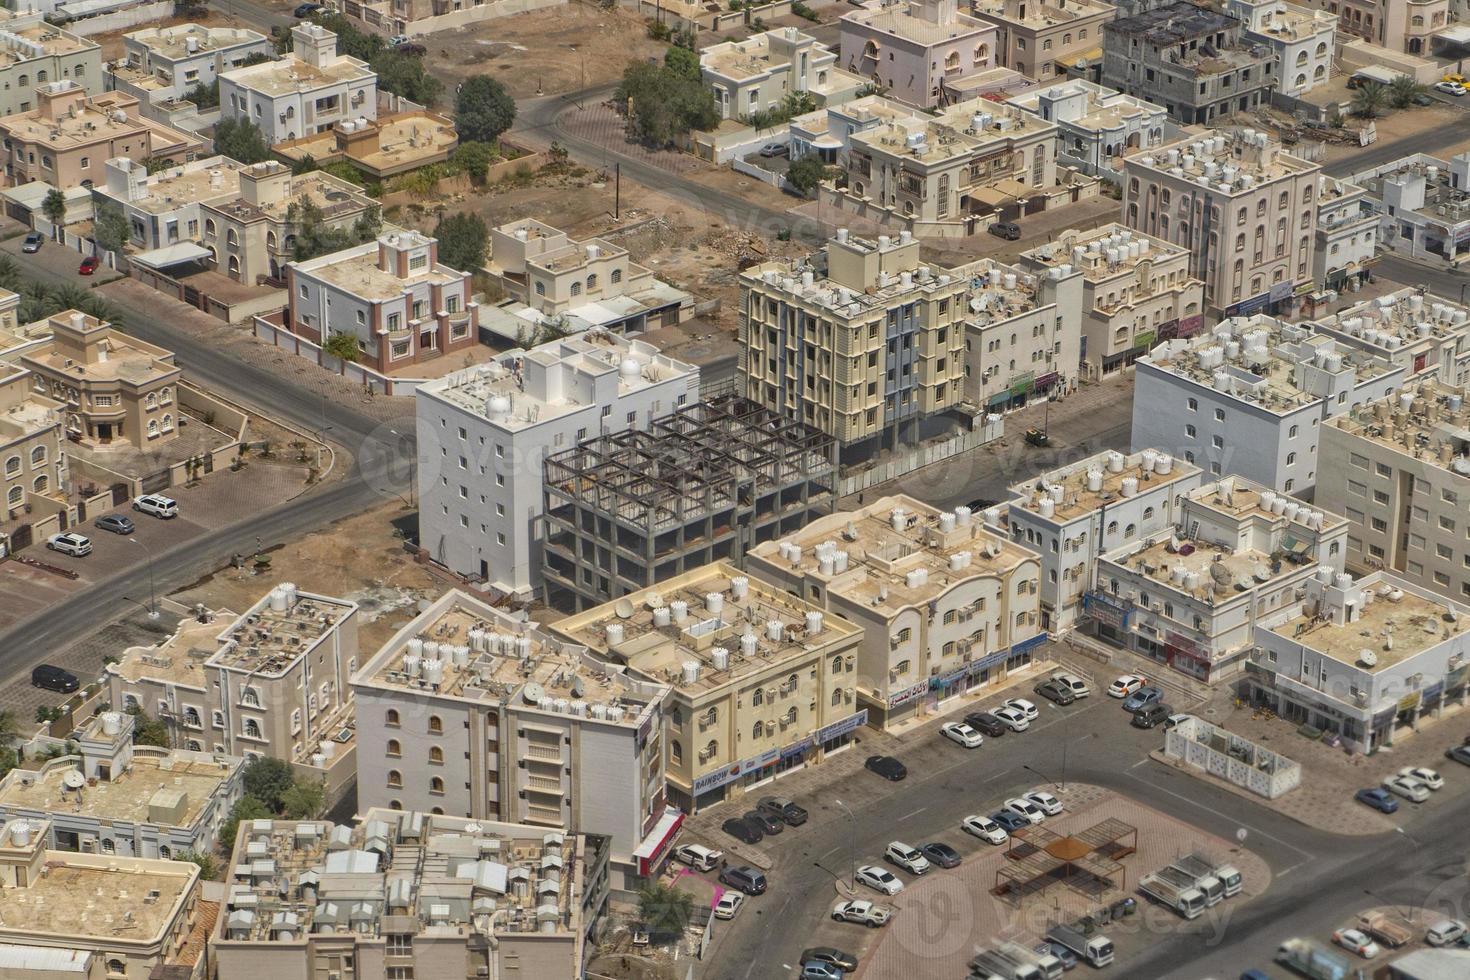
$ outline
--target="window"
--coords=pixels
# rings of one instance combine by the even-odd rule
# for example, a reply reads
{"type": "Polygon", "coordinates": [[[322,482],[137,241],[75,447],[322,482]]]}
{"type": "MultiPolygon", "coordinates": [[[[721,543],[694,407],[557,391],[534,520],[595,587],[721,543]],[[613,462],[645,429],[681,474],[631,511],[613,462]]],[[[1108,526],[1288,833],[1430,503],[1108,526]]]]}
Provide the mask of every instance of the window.
{"type": "Polygon", "coordinates": [[[399,741],[395,739],[389,739],[386,744],[385,754],[391,758],[397,758],[401,757],[401,745],[399,741]]]}
{"type": "Polygon", "coordinates": [[[442,765],[444,761],[443,751],[441,747],[437,746],[433,746],[429,749],[428,760],[431,765],[442,765]]]}
{"type": "Polygon", "coordinates": [[[427,729],[430,734],[443,734],[443,726],[442,719],[436,715],[429,715],[427,729]]]}
{"type": "Polygon", "coordinates": [[[429,780],[429,790],[432,795],[443,795],[445,791],[445,785],[442,777],[434,776],[429,780]]]}
{"type": "Polygon", "coordinates": [[[387,774],[387,786],[390,788],[401,788],[403,784],[401,772],[397,770],[389,770],[387,774]]]}
{"type": "Polygon", "coordinates": [[[1221,422],[1225,421],[1225,413],[1223,409],[1217,408],[1214,413],[1215,420],[1221,422]]]}
{"type": "Polygon", "coordinates": [[[392,727],[399,727],[401,723],[399,713],[397,709],[388,709],[385,714],[384,722],[385,726],[392,727]]]}

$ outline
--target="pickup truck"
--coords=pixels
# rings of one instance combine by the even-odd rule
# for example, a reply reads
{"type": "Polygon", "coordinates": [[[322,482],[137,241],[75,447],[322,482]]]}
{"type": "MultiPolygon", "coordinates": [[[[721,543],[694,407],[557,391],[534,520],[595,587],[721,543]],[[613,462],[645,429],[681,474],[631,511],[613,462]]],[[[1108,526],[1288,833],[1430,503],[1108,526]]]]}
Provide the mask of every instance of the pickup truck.
{"type": "Polygon", "coordinates": [[[1359,915],[1358,928],[1389,947],[1396,948],[1406,945],[1415,938],[1414,933],[1402,923],[1394,921],[1390,916],[1381,912],[1370,912],[1359,915]]]}

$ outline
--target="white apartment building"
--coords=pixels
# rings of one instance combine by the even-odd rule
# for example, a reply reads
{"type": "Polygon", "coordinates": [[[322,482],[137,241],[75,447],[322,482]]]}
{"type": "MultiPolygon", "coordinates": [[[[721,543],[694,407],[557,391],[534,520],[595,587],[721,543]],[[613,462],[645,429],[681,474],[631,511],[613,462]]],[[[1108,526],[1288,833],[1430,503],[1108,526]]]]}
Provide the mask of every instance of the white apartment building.
{"type": "Polygon", "coordinates": [[[1001,529],[987,526],[966,507],[945,513],[916,499],[899,494],[819,519],[793,535],[757,546],[746,559],[750,572],[861,628],[862,640],[857,652],[856,696],[866,724],[882,730],[931,712],[949,698],[988,686],[1003,686],[1012,673],[1026,666],[1047,637],[1038,610],[1040,559],[1036,551],[1007,541],[1001,529]]]}
{"type": "Polygon", "coordinates": [[[1432,375],[1442,383],[1454,387],[1470,386],[1470,309],[1426,293],[1422,287],[1405,287],[1372,299],[1311,322],[1316,332],[1326,335],[1341,345],[1390,362],[1404,369],[1405,381],[1432,375]]]}
{"type": "Polygon", "coordinates": [[[664,716],[667,784],[671,801],[691,812],[724,800],[735,800],[850,745],[865,716],[856,701],[857,659],[863,632],[856,624],[824,611],[822,606],[747,576],[728,562],[715,562],[557,622],[551,630],[605,662],[626,669],[627,674],[671,689],[664,716]]]}
{"type": "Polygon", "coordinates": [[[808,94],[819,106],[844,102],[866,86],[866,80],[837,67],[837,55],[794,26],[754,35],[743,40],[727,41],[704,48],[699,54],[702,77],[713,93],[722,119],[747,119],[756,113],[778,108],[788,94],[808,94]]]}
{"type": "Polygon", "coordinates": [[[1384,570],[1419,587],[1459,601],[1470,599],[1470,519],[1465,508],[1470,498],[1470,415],[1465,408],[1465,386],[1449,386],[1426,378],[1385,399],[1334,420],[1323,428],[1318,499],[1346,515],[1354,528],[1348,540],[1347,567],[1354,572],[1384,570]]]}
{"type": "Polygon", "coordinates": [[[337,36],[316,23],[305,23],[292,28],[293,50],[280,60],[229,70],[220,74],[220,111],[224,119],[248,119],[259,127],[268,143],[276,143],[332,129],[337,123],[361,118],[377,119],[377,76],[364,61],[337,53],[337,36]]]}
{"type": "Polygon", "coordinates": [[[1013,541],[1040,555],[1040,626],[1054,635],[1071,631],[1086,613],[1097,619],[1107,616],[1108,608],[1093,608],[1095,564],[1100,555],[1171,527],[1176,521],[1183,496],[1201,485],[1201,470],[1197,467],[1151,449],[1129,455],[1110,450],[1057,469],[1010,488],[1012,499],[1007,507],[987,513],[987,521],[1002,523],[1013,541]]]}
{"type": "Polygon", "coordinates": [[[1323,289],[1345,291],[1354,290],[1366,282],[1377,255],[1378,220],[1369,203],[1366,189],[1352,182],[1321,175],[1319,179],[1316,230],[1316,243],[1313,271],[1315,281],[1323,289]]]}
{"type": "Polygon", "coordinates": [[[1099,602],[1125,609],[1121,625],[1106,618],[1094,619],[1095,635],[1116,646],[1142,654],[1199,679],[1212,682],[1239,675],[1254,643],[1257,625],[1300,611],[1305,582],[1321,568],[1342,572],[1349,523],[1334,514],[1319,511],[1233,475],[1186,493],[1176,510],[1174,526],[1125,545],[1098,558],[1095,574],[1099,602]]]}
{"type": "Polygon", "coordinates": [[[1470,607],[1444,598],[1384,570],[1358,578],[1322,567],[1306,584],[1306,598],[1301,613],[1257,632],[1257,651],[1246,666],[1252,702],[1269,704],[1283,719],[1337,733],[1353,751],[1370,754],[1435,721],[1453,704],[1463,711],[1470,663],[1470,607]]]}
{"type": "Polygon", "coordinates": [[[1203,284],[1189,272],[1190,254],[1183,247],[1134,231],[1115,221],[1087,231],[1068,230],[1057,235],[1054,242],[1021,253],[1018,266],[1040,276],[1060,267],[1082,271],[1082,314],[1079,359],[1083,376],[1094,380],[1128,368],[1159,341],[1195,335],[1203,324],[1203,284]]]}
{"type": "Polygon", "coordinates": [[[1121,174],[1123,157],[1129,150],[1157,148],[1173,130],[1164,107],[1084,79],[1069,79],[1031,89],[1006,100],[1007,104],[1021,108],[1057,125],[1058,163],[1076,167],[1086,174],[1117,179],[1121,174]]]}
{"type": "Polygon", "coordinates": [[[135,30],[123,36],[124,57],[105,68],[106,89],[126,91],[145,104],[180,101],[194,86],[211,86],[220,73],[234,69],[253,56],[274,57],[274,47],[270,39],[257,31],[231,27],[209,27],[193,23],[135,30]]]}
{"type": "Polygon", "coordinates": [[[590,330],[580,336],[499,355],[490,361],[420,385],[416,397],[420,545],[433,561],[506,594],[529,597],[540,586],[544,457],[596,435],[634,428],[699,398],[699,368],[662,354],[651,344],[590,330]]]}
{"type": "Polygon", "coordinates": [[[609,835],[616,888],[633,888],[657,863],[676,827],[666,820],[664,726],[668,687],[626,673],[588,655],[584,647],[549,635],[536,624],[501,610],[468,593],[452,589],[399,631],[352,676],[360,725],[357,792],[359,810],[377,807],[538,826],[546,831],[609,835]]]}
{"type": "Polygon", "coordinates": [[[1422,154],[1415,154],[1355,175],[1350,179],[1367,190],[1369,203],[1379,218],[1379,242],[1390,250],[1418,259],[1453,262],[1470,251],[1470,152],[1464,152],[1446,160],[1422,154]]]}
{"type": "Polygon", "coordinates": [[[1267,315],[1223,320],[1209,334],[1166,342],[1136,362],[1132,439],[1134,447],[1162,447],[1206,469],[1210,476],[1237,474],[1278,492],[1305,494],[1316,484],[1320,428],[1327,420],[1385,396],[1403,384],[1407,374],[1401,366],[1337,344],[1330,337],[1314,334],[1309,326],[1285,323],[1267,315]]]}
{"type": "Polygon", "coordinates": [[[37,106],[36,89],[41,86],[65,80],[74,81],[90,95],[100,94],[104,89],[101,49],[96,42],[49,23],[40,12],[18,14],[0,10],[0,118],[30,111],[37,106]]]}
{"type": "Polygon", "coordinates": [[[1297,296],[1314,289],[1315,228],[1319,165],[1292,156],[1265,134],[1246,129],[1234,134],[1209,130],[1149,152],[1131,155],[1124,161],[1124,223],[1134,229],[1183,246],[1192,253],[1191,273],[1205,283],[1205,299],[1210,308],[1227,316],[1295,310],[1297,296]]]}
{"type": "Polygon", "coordinates": [[[1245,23],[1245,38],[1269,45],[1276,62],[1277,90],[1286,95],[1298,97],[1327,82],[1332,73],[1338,17],[1335,12],[1309,8],[1282,0],[1227,0],[1225,12],[1245,23]]]}
{"type": "Polygon", "coordinates": [[[201,203],[227,204],[240,196],[240,172],[245,166],[224,156],[213,156],[170,167],[151,174],[143,163],[126,157],[116,157],[105,161],[105,185],[92,188],[99,208],[115,207],[121,211],[130,229],[129,244],[142,253],[182,243],[198,243],[202,235],[201,203]]]}
{"type": "Polygon", "coordinates": [[[965,392],[968,402],[987,413],[1001,413],[1022,407],[1048,395],[1053,388],[1063,388],[1079,374],[1084,284],[1083,269],[1059,265],[1032,274],[986,258],[954,270],[970,286],[965,324],[965,392]]]}
{"type": "Polygon", "coordinates": [[[905,3],[867,7],[845,14],[840,20],[840,49],[845,70],[884,87],[888,96],[921,109],[945,104],[952,100],[953,87],[996,66],[996,26],[959,10],[957,0],[909,0],[905,3]]]}

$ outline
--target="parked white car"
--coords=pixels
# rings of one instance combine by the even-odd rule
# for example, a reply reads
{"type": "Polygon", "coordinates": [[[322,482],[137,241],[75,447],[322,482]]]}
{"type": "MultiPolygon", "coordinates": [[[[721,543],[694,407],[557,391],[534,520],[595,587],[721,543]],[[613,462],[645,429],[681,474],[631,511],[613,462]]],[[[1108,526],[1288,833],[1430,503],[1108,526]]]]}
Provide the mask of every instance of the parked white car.
{"type": "Polygon", "coordinates": [[[1023,797],[1006,799],[1003,805],[1003,809],[1016,814],[1034,825],[1042,823],[1045,819],[1046,815],[1038,805],[1023,797]]]}
{"type": "Polygon", "coordinates": [[[1438,771],[1425,767],[1417,767],[1409,766],[1399,770],[1398,775],[1416,779],[1432,791],[1441,789],[1445,783],[1438,771]]]}
{"type": "Polygon", "coordinates": [[[1036,720],[1039,714],[1039,710],[1033,702],[1023,698],[1010,698],[1003,702],[1004,706],[1015,709],[1023,715],[1028,722],[1036,720]]]}
{"type": "Polygon", "coordinates": [[[1366,959],[1371,959],[1377,956],[1381,950],[1377,943],[1362,931],[1357,929],[1349,928],[1335,931],[1332,938],[1338,945],[1366,959]]]}
{"type": "Polygon", "coordinates": [[[1009,836],[1004,828],[988,817],[979,815],[968,815],[961,822],[962,830],[987,842],[994,845],[1001,845],[1007,842],[1009,836]]]}
{"type": "Polygon", "coordinates": [[[963,722],[949,722],[941,725],[941,732],[947,738],[966,748],[978,748],[983,742],[982,734],[963,722]]]}
{"type": "Polygon", "coordinates": [[[884,859],[916,875],[921,875],[931,870],[931,863],[920,850],[902,842],[896,841],[889,844],[884,855],[884,859]]]}
{"type": "Polygon", "coordinates": [[[1146,682],[1143,676],[1126,674],[1115,679],[1109,687],[1107,692],[1110,697],[1122,699],[1128,697],[1144,686],[1146,682]]]}
{"type": "Polygon", "coordinates": [[[867,900],[849,900],[839,902],[833,907],[832,916],[833,920],[859,923],[874,928],[884,925],[891,916],[891,911],[888,907],[876,904],[867,900]]]}
{"type": "Polygon", "coordinates": [[[1467,934],[1466,924],[1458,920],[1446,919],[1437,922],[1428,928],[1425,935],[1425,940],[1430,946],[1443,947],[1451,946],[1467,934]]]}
{"type": "Polygon", "coordinates": [[[1396,795],[1415,803],[1421,803],[1428,799],[1430,793],[1429,788],[1415,778],[1401,775],[1396,775],[1384,780],[1383,787],[1396,795]]]}
{"type": "Polygon", "coordinates": [[[715,904],[713,911],[714,918],[725,920],[731,920],[737,915],[745,902],[745,897],[742,893],[732,890],[726,890],[715,904]]]}
{"type": "Polygon", "coordinates": [[[1028,729],[1030,722],[1021,711],[1013,707],[1007,706],[995,709],[993,715],[1013,732],[1022,732],[1028,729]]]}
{"type": "Polygon", "coordinates": [[[708,871],[718,866],[720,860],[724,857],[723,852],[696,844],[684,844],[675,849],[673,856],[677,860],[686,865],[701,871],[708,871]]]}
{"type": "Polygon", "coordinates": [[[75,557],[81,557],[90,554],[92,550],[92,545],[89,539],[85,536],[69,532],[64,532],[49,536],[45,542],[48,549],[75,557]]]}
{"type": "Polygon", "coordinates": [[[888,896],[896,895],[904,886],[902,881],[889,870],[875,865],[862,865],[857,869],[855,876],[856,882],[888,896]]]}
{"type": "Polygon", "coordinates": [[[1042,790],[1033,790],[1026,793],[1024,798],[1039,808],[1047,816],[1054,816],[1063,812],[1063,805],[1052,793],[1042,790]]]}
{"type": "Polygon", "coordinates": [[[1090,687],[1083,678],[1068,672],[1058,672],[1051,675],[1050,679],[1070,689],[1077,699],[1087,698],[1090,694],[1090,687]]]}
{"type": "Polygon", "coordinates": [[[133,509],[163,519],[170,519],[178,515],[178,506],[176,501],[171,498],[158,494],[146,494],[134,499],[132,505],[133,509]]]}

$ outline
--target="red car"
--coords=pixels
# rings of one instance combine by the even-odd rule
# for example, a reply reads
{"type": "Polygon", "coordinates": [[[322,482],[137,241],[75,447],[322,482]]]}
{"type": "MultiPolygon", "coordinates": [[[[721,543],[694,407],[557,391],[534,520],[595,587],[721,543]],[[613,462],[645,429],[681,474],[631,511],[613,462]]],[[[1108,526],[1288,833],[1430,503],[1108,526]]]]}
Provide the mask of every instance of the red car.
{"type": "Polygon", "coordinates": [[[78,270],[80,275],[88,276],[93,274],[100,265],[99,259],[95,256],[87,256],[82,261],[78,270]]]}

